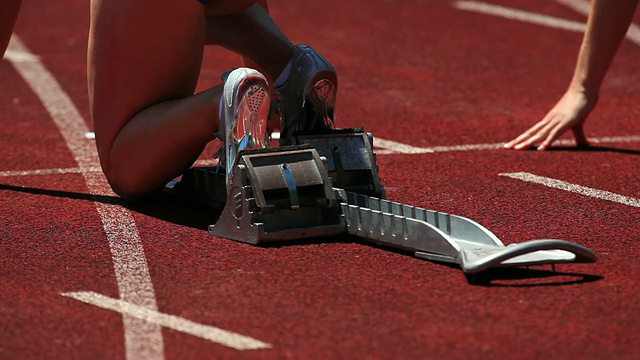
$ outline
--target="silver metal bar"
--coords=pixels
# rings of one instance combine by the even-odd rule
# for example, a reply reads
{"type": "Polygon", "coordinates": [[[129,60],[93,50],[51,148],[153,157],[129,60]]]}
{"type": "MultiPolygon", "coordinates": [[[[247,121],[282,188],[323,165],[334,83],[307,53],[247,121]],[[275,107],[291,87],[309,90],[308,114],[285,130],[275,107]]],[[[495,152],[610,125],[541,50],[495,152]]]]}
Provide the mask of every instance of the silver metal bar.
{"type": "Polygon", "coordinates": [[[415,252],[416,257],[434,261],[458,263],[464,272],[473,273],[494,267],[521,266],[577,262],[596,262],[596,255],[588,249],[577,244],[561,240],[533,240],[518,244],[506,246],[490,231],[472,220],[459,216],[424,209],[334,188],[337,197],[341,203],[342,212],[346,219],[347,232],[367,241],[415,252]]]}

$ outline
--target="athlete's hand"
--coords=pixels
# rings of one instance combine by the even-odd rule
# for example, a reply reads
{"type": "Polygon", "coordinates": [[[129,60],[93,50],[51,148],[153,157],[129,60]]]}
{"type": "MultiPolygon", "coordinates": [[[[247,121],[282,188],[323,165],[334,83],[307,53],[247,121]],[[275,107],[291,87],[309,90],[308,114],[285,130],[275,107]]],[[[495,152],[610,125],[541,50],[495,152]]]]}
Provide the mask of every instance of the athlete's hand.
{"type": "Polygon", "coordinates": [[[506,149],[520,150],[530,148],[537,145],[537,150],[544,150],[550,147],[552,143],[565,133],[568,130],[572,130],[575,139],[578,146],[590,145],[585,135],[583,126],[586,119],[597,103],[597,97],[590,99],[583,92],[568,90],[543,119],[516,138],[504,145],[506,149]]]}

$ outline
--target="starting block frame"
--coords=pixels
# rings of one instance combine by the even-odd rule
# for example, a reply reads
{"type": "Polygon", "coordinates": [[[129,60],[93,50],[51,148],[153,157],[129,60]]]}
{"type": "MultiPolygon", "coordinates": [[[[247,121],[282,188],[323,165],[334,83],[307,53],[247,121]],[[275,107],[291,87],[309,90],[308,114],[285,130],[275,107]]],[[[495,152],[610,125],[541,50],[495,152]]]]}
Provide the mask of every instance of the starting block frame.
{"type": "Polygon", "coordinates": [[[284,150],[249,151],[241,154],[232,176],[232,185],[226,205],[220,218],[216,224],[209,227],[209,232],[213,235],[253,244],[313,237],[328,236],[341,233],[345,225],[344,220],[337,211],[338,203],[331,187],[331,183],[321,158],[310,146],[294,146],[284,150]]]}
{"type": "Polygon", "coordinates": [[[373,146],[373,137],[362,129],[331,130],[321,134],[298,134],[296,140],[299,145],[278,148],[243,151],[239,153],[232,175],[231,188],[227,194],[224,171],[216,167],[194,168],[165,187],[168,192],[206,202],[224,210],[217,222],[208,227],[212,235],[255,245],[303,239],[344,235],[354,236],[365,241],[413,252],[416,257],[432,261],[455,263],[466,273],[476,273],[490,268],[565,263],[588,263],[597,261],[597,256],[589,249],[568,241],[553,239],[542,239],[506,246],[490,231],[471,219],[385,200],[385,192],[380,182],[373,146]]]}

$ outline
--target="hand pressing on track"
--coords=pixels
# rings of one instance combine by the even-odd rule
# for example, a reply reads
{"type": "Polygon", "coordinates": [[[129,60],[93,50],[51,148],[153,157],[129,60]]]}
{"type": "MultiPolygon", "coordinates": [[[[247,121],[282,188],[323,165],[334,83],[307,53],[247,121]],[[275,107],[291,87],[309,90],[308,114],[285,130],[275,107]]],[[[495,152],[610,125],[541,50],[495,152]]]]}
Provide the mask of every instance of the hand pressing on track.
{"type": "Polygon", "coordinates": [[[589,144],[584,132],[584,122],[597,103],[597,96],[591,97],[587,96],[584,92],[569,89],[543,119],[516,138],[504,145],[506,149],[522,150],[537,146],[537,150],[546,150],[559,138],[568,130],[572,130],[577,146],[588,146],[589,144]]]}
{"type": "Polygon", "coordinates": [[[545,150],[557,139],[568,130],[572,130],[578,146],[588,145],[583,126],[586,119],[595,106],[598,99],[599,90],[619,46],[626,34],[635,13],[639,0],[619,0],[614,2],[605,0],[592,0],[587,26],[580,49],[577,62],[569,89],[544,118],[517,138],[505,144],[505,148],[519,150],[538,145],[538,150],[545,150]]]}

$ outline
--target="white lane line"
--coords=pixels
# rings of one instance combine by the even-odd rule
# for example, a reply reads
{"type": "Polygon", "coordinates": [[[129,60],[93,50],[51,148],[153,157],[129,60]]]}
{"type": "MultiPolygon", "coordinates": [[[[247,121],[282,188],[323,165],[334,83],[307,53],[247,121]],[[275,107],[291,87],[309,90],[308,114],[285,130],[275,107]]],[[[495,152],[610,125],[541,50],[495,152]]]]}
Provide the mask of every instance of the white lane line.
{"type": "Polygon", "coordinates": [[[0,177],[9,177],[32,176],[42,175],[63,174],[82,174],[86,172],[101,172],[101,168],[96,166],[83,169],[78,167],[74,168],[62,168],[40,169],[31,170],[15,171],[0,171],[0,177]]]}
{"type": "Polygon", "coordinates": [[[219,161],[216,159],[198,159],[194,164],[194,166],[213,166],[218,165],[219,161]]]}
{"type": "Polygon", "coordinates": [[[456,9],[480,13],[528,23],[577,32],[584,32],[586,28],[586,24],[546,15],[486,3],[473,1],[455,1],[453,4],[456,9]]]}
{"type": "Polygon", "coordinates": [[[166,314],[153,310],[125,301],[111,298],[104,295],[93,292],[71,292],[69,293],[62,293],[62,295],[102,308],[122,313],[136,318],[151,323],[195,336],[239,350],[251,350],[272,348],[270,344],[212,326],[200,324],[177,316],[166,314]]]}
{"type": "Polygon", "coordinates": [[[5,52],[4,58],[13,63],[18,62],[39,61],[39,57],[29,52],[21,51],[14,47],[9,46],[5,52]]]}
{"type": "MultiPolygon", "coordinates": [[[[87,136],[89,132],[83,119],[68,96],[53,76],[35,56],[27,56],[21,55],[10,60],[15,68],[38,96],[63,135],[79,166],[77,172],[83,174],[89,191],[94,194],[113,195],[104,175],[101,171],[94,171],[99,161],[94,142],[87,136]]],[[[158,309],[146,258],[136,225],[131,213],[127,209],[117,206],[96,202],[97,210],[101,218],[110,248],[120,295],[122,301],[153,311],[158,309]]],[[[123,312],[123,317],[126,355],[127,359],[164,359],[164,344],[160,326],[155,323],[142,320],[138,317],[123,312]]],[[[30,54],[29,50],[24,46],[18,37],[13,35],[9,48],[13,54],[30,54]]]]}
{"type": "Polygon", "coordinates": [[[625,196],[610,192],[582,186],[551,178],[540,176],[525,172],[517,172],[515,173],[502,173],[498,175],[533,183],[534,183],[557,189],[575,193],[593,198],[601,199],[618,203],[634,207],[640,207],[640,199],[625,196]]]}
{"type": "MultiPolygon", "coordinates": [[[[374,147],[381,149],[374,152],[379,155],[392,154],[418,154],[442,152],[467,151],[487,150],[504,149],[504,143],[494,143],[474,144],[427,147],[416,147],[396,142],[374,137],[374,147]]],[[[635,143],[640,142],[640,136],[636,135],[622,136],[607,137],[589,138],[590,143],[595,144],[618,143],[635,143]]],[[[561,146],[575,145],[575,141],[566,139],[554,142],[554,145],[563,145],[561,146]]]]}
{"type": "Polygon", "coordinates": [[[590,1],[576,0],[555,0],[555,1],[572,9],[573,10],[586,16],[588,16],[588,15],[590,11],[590,1]]]}
{"type": "MultiPolygon", "coordinates": [[[[590,11],[590,2],[583,0],[555,0],[555,1],[572,9],[573,10],[586,16],[588,16],[590,11]]],[[[640,27],[632,23],[629,28],[626,35],[627,39],[628,39],[637,45],[640,45],[640,27]]]]}
{"type": "MultiPolygon", "coordinates": [[[[59,129],[84,176],[89,192],[96,194],[112,194],[103,173],[85,172],[85,170],[94,168],[99,162],[94,142],[86,139],[85,135],[89,130],[74,104],[53,76],[35,56],[25,56],[31,53],[15,34],[9,45],[10,55],[8,59],[40,99],[59,129]]],[[[97,211],[101,217],[112,255],[115,273],[121,299],[157,311],[157,303],[144,252],[134,220],[130,212],[122,207],[96,202],[97,211]]],[[[126,359],[164,359],[164,345],[160,326],[126,314],[123,316],[126,359]]]]}
{"type": "MultiPolygon", "coordinates": [[[[460,10],[475,12],[539,25],[576,32],[584,32],[586,29],[586,24],[546,15],[520,10],[482,2],[472,1],[455,1],[453,6],[460,10]]],[[[554,0],[557,2],[568,7],[577,12],[587,16],[590,11],[590,2],[585,0],[554,0]]],[[[632,23],[627,32],[626,37],[636,45],[640,45],[640,27],[632,23]]]]}
{"type": "MultiPolygon", "coordinates": [[[[375,152],[378,155],[401,154],[420,154],[442,152],[467,151],[490,150],[503,149],[504,143],[496,143],[474,144],[443,146],[426,147],[422,148],[409,145],[389,140],[374,138],[375,152]]],[[[60,174],[75,174],[102,173],[100,166],[92,166],[84,168],[62,168],[42,169],[15,171],[0,171],[0,177],[9,177],[30,176],[60,174]]],[[[620,143],[635,143],[640,142],[640,136],[636,135],[629,136],[620,136],[589,138],[590,143],[595,144],[620,143]]],[[[193,166],[212,166],[217,165],[218,161],[214,159],[200,159],[195,162],[193,166]]],[[[563,139],[553,143],[556,145],[575,145],[575,141],[567,139],[563,139]]]]}
{"type": "Polygon", "coordinates": [[[379,138],[374,138],[374,147],[390,150],[394,152],[406,154],[414,154],[433,153],[434,151],[428,148],[424,148],[416,147],[398,142],[390,140],[379,138]]]}

